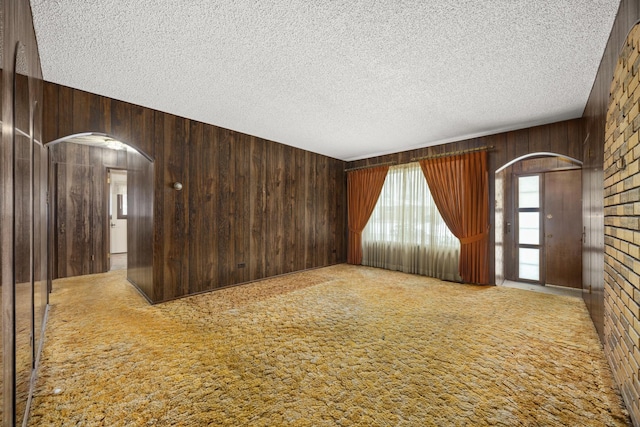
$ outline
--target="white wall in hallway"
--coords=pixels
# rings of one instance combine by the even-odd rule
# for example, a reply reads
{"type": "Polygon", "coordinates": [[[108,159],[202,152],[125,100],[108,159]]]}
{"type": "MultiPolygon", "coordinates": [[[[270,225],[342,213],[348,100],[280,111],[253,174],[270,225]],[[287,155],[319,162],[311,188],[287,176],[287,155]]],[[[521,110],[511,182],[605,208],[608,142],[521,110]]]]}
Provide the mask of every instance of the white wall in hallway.
{"type": "Polygon", "coordinates": [[[117,195],[122,193],[125,204],[127,196],[127,171],[111,170],[110,197],[110,253],[127,253],[127,219],[118,219],[117,210],[117,195]]]}

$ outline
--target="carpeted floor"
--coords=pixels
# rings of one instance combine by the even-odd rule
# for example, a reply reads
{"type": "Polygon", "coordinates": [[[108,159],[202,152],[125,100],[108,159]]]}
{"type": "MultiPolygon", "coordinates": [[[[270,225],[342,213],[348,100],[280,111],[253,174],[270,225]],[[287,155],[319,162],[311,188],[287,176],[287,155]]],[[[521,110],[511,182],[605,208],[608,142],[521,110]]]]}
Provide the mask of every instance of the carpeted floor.
{"type": "Polygon", "coordinates": [[[150,307],[126,281],[124,271],[55,281],[44,352],[30,419],[31,426],[204,426],[423,426],[434,425],[611,426],[630,425],[613,383],[594,328],[581,299],[499,287],[472,287],[378,269],[339,265],[218,291],[150,307]]]}

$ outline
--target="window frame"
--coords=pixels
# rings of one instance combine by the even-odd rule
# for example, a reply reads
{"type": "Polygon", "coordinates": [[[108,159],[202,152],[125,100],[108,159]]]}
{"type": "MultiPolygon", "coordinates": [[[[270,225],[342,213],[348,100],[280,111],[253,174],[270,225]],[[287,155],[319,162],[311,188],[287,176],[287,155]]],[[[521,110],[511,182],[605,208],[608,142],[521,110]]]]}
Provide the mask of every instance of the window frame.
{"type": "Polygon", "coordinates": [[[543,219],[544,207],[544,176],[540,173],[526,173],[524,174],[514,174],[514,179],[515,183],[513,186],[514,190],[515,210],[514,208],[515,238],[514,242],[515,250],[515,258],[516,276],[518,281],[530,283],[541,284],[545,284],[544,251],[544,223],[543,219]],[[533,212],[538,213],[539,229],[538,244],[520,243],[520,213],[533,212]],[[538,190],[538,194],[539,200],[538,207],[530,207],[520,208],[520,178],[537,176],[539,185],[538,190]],[[520,277],[520,248],[527,249],[537,249],[539,256],[539,264],[538,280],[520,277]]]}

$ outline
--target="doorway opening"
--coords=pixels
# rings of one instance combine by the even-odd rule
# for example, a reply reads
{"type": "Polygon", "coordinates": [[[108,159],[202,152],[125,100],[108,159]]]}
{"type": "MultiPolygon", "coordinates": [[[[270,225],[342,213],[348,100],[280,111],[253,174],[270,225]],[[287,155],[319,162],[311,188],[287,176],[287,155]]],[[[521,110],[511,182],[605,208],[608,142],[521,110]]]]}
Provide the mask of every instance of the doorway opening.
{"type": "Polygon", "coordinates": [[[108,244],[109,250],[107,251],[109,272],[110,271],[127,269],[127,255],[128,251],[127,240],[128,194],[127,187],[127,169],[121,169],[107,168],[108,201],[109,211],[108,219],[109,225],[108,244]]]}
{"type": "Polygon", "coordinates": [[[582,215],[581,161],[551,153],[535,153],[514,160],[496,171],[496,285],[516,283],[578,289],[582,289],[582,242],[583,238],[582,215]]]}
{"type": "Polygon", "coordinates": [[[151,295],[153,287],[153,221],[154,163],[152,157],[128,144],[105,134],[93,133],[84,133],[67,136],[48,143],[50,168],[49,185],[52,202],[50,206],[50,221],[52,225],[49,236],[52,255],[50,259],[53,279],[107,272],[115,268],[126,270],[127,280],[139,289],[145,295],[151,295]],[[120,259],[110,263],[112,254],[120,259]],[[114,181],[113,190],[109,182],[114,181]]]}

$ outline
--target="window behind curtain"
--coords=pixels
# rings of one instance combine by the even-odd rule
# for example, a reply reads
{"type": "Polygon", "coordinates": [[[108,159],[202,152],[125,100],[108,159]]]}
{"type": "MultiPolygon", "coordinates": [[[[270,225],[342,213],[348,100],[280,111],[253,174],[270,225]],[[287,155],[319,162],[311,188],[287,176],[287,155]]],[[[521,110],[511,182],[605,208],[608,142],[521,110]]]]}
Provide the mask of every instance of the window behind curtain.
{"type": "Polygon", "coordinates": [[[418,163],[411,163],[390,168],[379,199],[369,220],[362,234],[363,248],[363,259],[362,264],[377,267],[440,278],[446,280],[459,281],[458,267],[460,243],[458,239],[450,232],[439,213],[430,194],[426,180],[418,163]]]}

